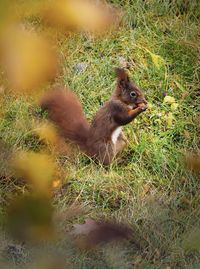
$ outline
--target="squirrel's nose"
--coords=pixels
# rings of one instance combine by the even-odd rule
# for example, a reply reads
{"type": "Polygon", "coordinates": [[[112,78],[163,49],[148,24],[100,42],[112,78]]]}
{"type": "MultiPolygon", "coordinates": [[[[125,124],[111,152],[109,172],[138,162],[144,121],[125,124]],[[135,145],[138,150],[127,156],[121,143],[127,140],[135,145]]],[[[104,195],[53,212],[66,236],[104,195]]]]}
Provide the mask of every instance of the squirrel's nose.
{"type": "Polygon", "coordinates": [[[137,100],[136,104],[144,103],[146,106],[147,102],[146,99],[143,97],[139,97],[137,100]]]}

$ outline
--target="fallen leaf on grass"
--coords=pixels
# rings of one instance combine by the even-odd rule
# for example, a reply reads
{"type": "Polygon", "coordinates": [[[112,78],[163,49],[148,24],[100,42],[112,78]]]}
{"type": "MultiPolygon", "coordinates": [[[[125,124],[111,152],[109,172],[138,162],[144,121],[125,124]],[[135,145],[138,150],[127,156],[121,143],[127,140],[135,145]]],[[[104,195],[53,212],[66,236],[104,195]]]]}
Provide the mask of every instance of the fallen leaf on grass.
{"type": "Polygon", "coordinates": [[[163,65],[164,67],[165,62],[163,58],[159,55],[153,53],[149,50],[146,48],[145,49],[150,55],[153,63],[157,69],[160,69],[163,65]]]}
{"type": "Polygon", "coordinates": [[[175,98],[167,95],[166,97],[165,95],[163,102],[167,104],[171,104],[175,103],[175,98]]]}
{"type": "Polygon", "coordinates": [[[178,104],[176,103],[172,103],[171,106],[171,110],[174,111],[178,108],[178,104]]]}
{"type": "Polygon", "coordinates": [[[151,53],[150,53],[152,60],[157,69],[160,69],[162,66],[164,62],[163,58],[161,56],[151,53]]]}
{"type": "Polygon", "coordinates": [[[174,111],[178,108],[179,104],[178,106],[178,103],[176,103],[175,98],[171,96],[167,95],[163,98],[165,99],[162,101],[166,104],[172,105],[171,106],[171,110],[174,111]]]}

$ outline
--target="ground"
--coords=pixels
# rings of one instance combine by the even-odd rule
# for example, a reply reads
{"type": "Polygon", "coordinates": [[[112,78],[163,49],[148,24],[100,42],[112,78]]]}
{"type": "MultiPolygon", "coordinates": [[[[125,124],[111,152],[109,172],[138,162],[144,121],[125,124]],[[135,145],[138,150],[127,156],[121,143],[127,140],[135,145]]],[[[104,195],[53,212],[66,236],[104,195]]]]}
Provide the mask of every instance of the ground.
{"type": "MultiPolygon", "coordinates": [[[[199,47],[199,1],[159,1],[149,0],[125,1],[112,0],[113,4],[124,9],[123,21],[118,30],[101,37],[95,37],[87,34],[73,33],[67,35],[59,34],[56,38],[58,43],[62,69],[55,83],[67,86],[77,94],[82,102],[85,113],[89,121],[98,109],[109,97],[115,86],[114,66],[128,66],[130,77],[142,88],[149,103],[148,110],[124,128],[127,139],[126,149],[119,158],[107,170],[80,153],[72,158],[57,156],[57,161],[64,171],[64,184],[55,194],[53,200],[56,208],[63,209],[76,201],[87,209],[87,217],[93,218],[106,217],[129,223],[135,231],[135,237],[124,246],[111,246],[89,253],[78,253],[71,250],[64,239],[56,244],[56,248],[65,253],[67,260],[77,268],[167,268],[200,268],[199,243],[193,247],[192,238],[200,238],[199,226],[200,222],[200,192],[198,175],[185,168],[184,156],[190,153],[199,154],[199,47]],[[166,96],[174,97],[167,101],[166,96]]],[[[22,149],[39,152],[44,147],[33,132],[33,122],[38,116],[39,108],[29,99],[21,97],[16,98],[11,94],[1,93],[3,110],[0,125],[0,137],[15,150],[22,149]]],[[[11,192],[23,192],[23,187],[10,179],[6,182],[2,179],[0,184],[1,202],[3,206],[11,192]]],[[[20,265],[25,263],[29,249],[24,249],[18,258],[11,259],[20,265]]],[[[82,223],[86,216],[76,218],[66,224],[66,229],[70,229],[72,223],[82,223]]],[[[1,249],[6,249],[7,239],[3,239],[1,249]]],[[[38,22],[33,19],[34,26],[39,27],[38,22]]]]}

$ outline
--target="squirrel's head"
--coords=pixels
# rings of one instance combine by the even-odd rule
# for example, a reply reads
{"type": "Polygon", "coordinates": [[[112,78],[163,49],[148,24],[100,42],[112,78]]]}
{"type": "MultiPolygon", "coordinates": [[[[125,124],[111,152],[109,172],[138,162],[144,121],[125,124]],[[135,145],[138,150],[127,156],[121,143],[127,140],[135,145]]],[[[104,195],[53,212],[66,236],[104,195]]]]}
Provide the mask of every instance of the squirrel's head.
{"type": "Polygon", "coordinates": [[[115,70],[117,78],[117,84],[116,93],[119,99],[123,102],[128,105],[131,105],[135,107],[142,103],[147,104],[147,102],[140,88],[132,81],[130,79],[127,73],[124,69],[120,68],[116,68],[115,70]]]}

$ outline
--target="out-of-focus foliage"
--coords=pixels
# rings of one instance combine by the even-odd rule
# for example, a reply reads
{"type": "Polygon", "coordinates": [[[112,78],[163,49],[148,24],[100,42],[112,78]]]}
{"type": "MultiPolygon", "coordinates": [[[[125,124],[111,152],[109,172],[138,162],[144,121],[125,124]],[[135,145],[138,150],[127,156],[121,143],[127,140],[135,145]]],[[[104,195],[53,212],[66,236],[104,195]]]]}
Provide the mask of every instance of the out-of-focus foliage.
{"type": "Polygon", "coordinates": [[[83,1],[81,0],[67,0],[69,1],[61,0],[51,0],[46,2],[46,6],[43,13],[45,20],[51,25],[57,26],[60,29],[73,30],[84,31],[97,32],[101,32],[110,29],[114,24],[116,25],[119,21],[119,13],[110,6],[104,4],[100,2],[88,0],[83,1]]]}
{"type": "Polygon", "coordinates": [[[31,90],[42,85],[45,82],[53,79],[57,73],[57,56],[54,49],[52,47],[45,39],[37,34],[33,31],[29,31],[22,29],[22,26],[17,29],[10,29],[2,36],[1,43],[1,55],[3,68],[7,76],[10,86],[12,90],[23,91],[31,90]]]}
{"type": "Polygon", "coordinates": [[[52,152],[55,154],[57,153],[61,155],[68,154],[68,155],[72,154],[72,148],[70,148],[68,144],[65,142],[64,138],[59,135],[59,133],[55,126],[54,125],[50,123],[45,121],[46,122],[35,123],[33,127],[34,127],[33,131],[38,137],[40,141],[47,145],[51,152],[52,152]]]}
{"type": "Polygon", "coordinates": [[[55,233],[53,225],[53,208],[50,199],[44,196],[38,195],[25,195],[13,199],[7,209],[7,228],[10,234],[21,242],[24,240],[27,241],[35,241],[35,242],[46,239],[50,239],[54,237],[55,233]]]}
{"type": "Polygon", "coordinates": [[[38,136],[40,140],[45,142],[48,145],[56,145],[58,143],[59,137],[58,133],[55,127],[51,123],[45,122],[43,123],[39,123],[34,130],[35,132],[38,136]]]}
{"type": "Polygon", "coordinates": [[[57,170],[58,170],[55,163],[51,157],[49,155],[41,153],[27,152],[22,152],[18,154],[17,154],[13,161],[13,166],[17,175],[30,182],[33,186],[33,190],[40,193],[49,195],[50,191],[51,191],[54,180],[58,181],[57,174],[57,170]]]}

